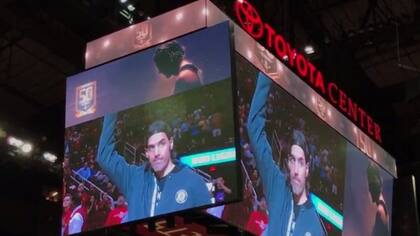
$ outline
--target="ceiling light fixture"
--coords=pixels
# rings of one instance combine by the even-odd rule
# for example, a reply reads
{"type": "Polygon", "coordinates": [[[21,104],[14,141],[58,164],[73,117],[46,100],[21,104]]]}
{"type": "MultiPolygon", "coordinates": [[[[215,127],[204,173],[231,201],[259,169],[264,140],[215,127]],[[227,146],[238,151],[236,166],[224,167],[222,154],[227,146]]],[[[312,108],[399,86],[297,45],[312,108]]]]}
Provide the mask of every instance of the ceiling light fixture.
{"type": "Polygon", "coordinates": [[[21,147],[24,143],[23,141],[12,136],[9,136],[7,140],[7,143],[12,146],[17,147],[21,147]]]}
{"type": "Polygon", "coordinates": [[[31,144],[27,143],[26,143],[22,145],[21,148],[22,152],[26,153],[26,154],[31,152],[33,150],[33,146],[31,144]]]}
{"type": "Polygon", "coordinates": [[[52,163],[53,163],[57,160],[57,156],[55,156],[55,155],[48,152],[46,152],[43,154],[43,158],[48,161],[52,163]]]}
{"type": "Polygon", "coordinates": [[[304,48],[305,53],[308,55],[314,54],[315,52],[314,47],[311,45],[306,45],[304,48]]]}
{"type": "Polygon", "coordinates": [[[132,12],[133,11],[136,9],[132,4],[129,4],[127,7],[128,10],[132,12]]]}

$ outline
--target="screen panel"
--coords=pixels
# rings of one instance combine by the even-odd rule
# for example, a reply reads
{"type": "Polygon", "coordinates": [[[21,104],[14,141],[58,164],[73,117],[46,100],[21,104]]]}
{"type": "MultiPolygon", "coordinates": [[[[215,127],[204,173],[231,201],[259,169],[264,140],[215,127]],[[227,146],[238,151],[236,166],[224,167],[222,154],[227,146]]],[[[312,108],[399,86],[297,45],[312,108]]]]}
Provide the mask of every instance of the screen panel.
{"type": "MultiPolygon", "coordinates": [[[[359,129],[348,119],[306,84],[288,68],[278,60],[263,46],[258,43],[238,26],[234,23],[235,41],[235,50],[261,71],[262,71],[314,113],[321,119],[343,136],[338,136],[346,142],[344,149],[353,144],[360,150],[358,154],[369,160],[369,158],[374,162],[380,164],[386,171],[388,191],[393,179],[389,176],[397,177],[395,159],[359,129]]],[[[240,203],[214,209],[209,209],[209,213],[229,220],[230,223],[245,228],[250,220],[249,212],[255,210],[258,202],[252,199],[256,191],[247,189],[252,189],[245,182],[244,195],[244,201],[240,203]],[[230,212],[240,212],[239,215],[248,215],[248,217],[240,217],[233,215],[226,214],[225,207],[231,208],[230,212]]],[[[325,210],[329,212],[322,217],[332,219],[339,219],[341,226],[345,228],[348,221],[345,217],[340,217],[333,211],[321,204],[318,198],[312,197],[314,205],[323,206],[318,209],[320,213],[325,210]]],[[[222,19],[229,19],[226,15],[210,3],[209,8],[212,12],[217,11],[216,16],[210,15],[206,24],[210,25],[217,22],[222,19]]],[[[255,230],[257,235],[266,227],[267,217],[257,217],[256,222],[259,222],[252,227],[249,231],[255,230]]],[[[343,158],[346,161],[351,161],[352,157],[346,150],[342,150],[343,158]]],[[[248,150],[241,152],[242,156],[252,156],[252,152],[248,150]]],[[[346,210],[351,211],[352,202],[346,205],[346,210]]],[[[341,195],[341,209],[343,209],[343,192],[341,195]]],[[[241,127],[241,132],[246,129],[245,127],[241,127]]],[[[348,174],[343,171],[341,176],[348,174]]],[[[332,227],[327,225],[327,231],[332,227]]],[[[333,234],[339,234],[339,232],[333,232],[333,234]]],[[[347,186],[345,191],[348,191],[347,186]]],[[[280,224],[280,221],[275,221],[280,224]]]]}
{"type": "Polygon", "coordinates": [[[375,163],[366,158],[366,156],[350,143],[347,148],[346,180],[345,199],[345,207],[344,211],[345,215],[343,235],[370,235],[374,236],[385,235],[391,235],[392,211],[393,177],[381,168],[375,163]]]}
{"type": "MultiPolygon", "coordinates": [[[[93,68],[82,73],[68,78],[66,92],[66,127],[72,126],[79,123],[103,116],[105,113],[118,111],[184,91],[188,86],[177,83],[172,71],[165,72],[170,76],[165,75],[158,70],[154,57],[160,46],[156,46],[99,67],[93,68]]],[[[178,53],[173,59],[178,61],[182,56],[181,69],[186,70],[190,69],[195,71],[203,84],[208,84],[230,76],[231,68],[230,46],[227,27],[220,25],[176,39],[164,44],[160,47],[172,45],[172,49],[165,50],[169,53],[178,53]],[[176,41],[176,46],[170,43],[176,41]]],[[[168,66],[168,70],[174,70],[168,66]]]]}
{"type": "Polygon", "coordinates": [[[227,22],[194,33],[95,68],[69,78],[67,92],[67,114],[70,118],[66,128],[65,147],[63,219],[63,233],[70,234],[104,227],[193,208],[239,200],[241,187],[237,184],[240,180],[235,144],[231,66],[231,52],[229,26],[227,22]]]}
{"type": "MultiPolygon", "coordinates": [[[[294,214],[284,214],[287,216],[270,218],[270,203],[277,210],[278,205],[285,204],[282,199],[267,201],[266,194],[274,194],[266,188],[277,188],[277,192],[289,191],[295,196],[293,178],[287,177],[294,174],[288,163],[293,148],[288,141],[291,137],[300,137],[306,140],[309,152],[309,172],[307,178],[308,198],[321,219],[325,235],[389,235],[391,229],[393,176],[373,162],[367,156],[279,86],[271,82],[271,88],[267,94],[264,119],[257,127],[263,127],[266,135],[272,155],[262,155],[273,160],[271,164],[276,166],[286,178],[286,188],[279,184],[272,186],[264,178],[270,171],[267,165],[261,164],[256,157],[262,153],[270,153],[266,148],[264,143],[252,143],[252,128],[246,126],[252,118],[250,114],[253,106],[253,99],[258,98],[257,89],[264,89],[264,86],[258,87],[258,79],[270,80],[238,53],[235,58],[237,78],[239,123],[242,161],[242,171],[244,176],[243,201],[208,210],[209,213],[256,235],[261,235],[267,231],[269,221],[274,219],[273,227],[284,228],[285,221],[294,214]],[[381,215],[385,220],[380,224],[381,215]],[[376,187],[377,194],[372,193],[376,187]]],[[[307,220],[303,223],[297,218],[294,229],[304,233],[318,234],[312,231],[312,225],[317,219],[307,220]]]]}
{"type": "Polygon", "coordinates": [[[264,122],[257,125],[257,134],[259,126],[264,125],[265,134],[268,140],[267,144],[253,141],[252,128],[248,127],[251,118],[250,112],[253,108],[253,97],[255,93],[257,80],[270,80],[239,54],[236,54],[236,65],[238,97],[238,114],[240,134],[242,165],[242,169],[244,177],[244,201],[209,210],[209,212],[231,223],[257,235],[263,234],[264,230],[268,233],[279,232],[284,234],[290,224],[296,224],[294,231],[299,235],[308,232],[316,235],[325,231],[330,235],[341,235],[343,224],[343,211],[346,140],[322,121],[314,114],[275,83],[271,83],[265,102],[265,115],[264,122]],[[302,146],[308,159],[297,159],[299,152],[295,153],[295,145],[302,146]],[[292,198],[295,192],[302,197],[299,204],[292,204],[292,198]],[[297,211],[293,214],[302,216],[296,217],[296,221],[289,221],[292,205],[297,211]],[[267,232],[268,223],[271,219],[274,227],[279,227],[273,231],[267,232]],[[265,163],[258,160],[258,154],[269,160],[265,163]],[[307,223],[301,222],[306,217],[307,223]],[[272,150],[267,152],[267,146],[272,150]],[[297,167],[304,166],[303,170],[297,167]]]}

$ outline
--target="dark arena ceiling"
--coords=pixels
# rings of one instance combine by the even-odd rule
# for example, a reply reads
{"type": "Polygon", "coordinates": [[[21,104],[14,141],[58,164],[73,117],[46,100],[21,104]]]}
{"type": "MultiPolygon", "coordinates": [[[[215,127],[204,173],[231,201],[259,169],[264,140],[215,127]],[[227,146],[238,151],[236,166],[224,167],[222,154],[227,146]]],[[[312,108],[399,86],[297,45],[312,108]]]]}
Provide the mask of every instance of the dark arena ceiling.
{"type": "MultiPolygon", "coordinates": [[[[20,211],[46,209],[57,212],[57,203],[43,203],[45,192],[55,188],[59,190],[61,179],[60,168],[63,152],[65,91],[66,77],[83,71],[85,43],[128,26],[132,23],[137,23],[193,1],[167,0],[128,0],[135,8],[130,21],[119,13],[127,6],[118,0],[1,0],[0,5],[0,130],[32,141],[36,151],[49,150],[59,156],[54,166],[39,161],[35,158],[23,158],[10,151],[0,136],[0,186],[2,190],[0,202],[20,211]]],[[[420,3],[415,0],[274,0],[257,1],[249,1],[260,10],[261,16],[300,50],[307,44],[313,44],[316,52],[308,57],[324,74],[327,79],[335,82],[359,104],[363,105],[383,129],[383,147],[396,158],[399,175],[420,175],[420,65],[420,3]]],[[[26,235],[26,228],[11,221],[0,226],[0,235],[26,235]]],[[[38,214],[32,224],[57,221],[50,216],[38,214]]],[[[232,7],[233,1],[215,0],[215,4],[228,11],[232,7]]],[[[32,221],[30,217],[22,219],[25,224],[32,221]]]]}

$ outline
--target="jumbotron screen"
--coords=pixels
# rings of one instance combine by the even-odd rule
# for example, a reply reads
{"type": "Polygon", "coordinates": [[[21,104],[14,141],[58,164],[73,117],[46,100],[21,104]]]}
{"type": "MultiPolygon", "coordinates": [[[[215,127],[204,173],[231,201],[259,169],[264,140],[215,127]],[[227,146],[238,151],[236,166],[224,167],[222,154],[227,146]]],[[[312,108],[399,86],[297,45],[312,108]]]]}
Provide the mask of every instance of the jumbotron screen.
{"type": "MultiPolygon", "coordinates": [[[[243,175],[243,201],[231,204],[208,209],[209,213],[245,230],[256,235],[391,235],[391,217],[393,177],[371,161],[359,150],[271,79],[256,68],[245,58],[237,53],[235,57],[238,109],[238,124],[240,132],[241,164],[243,175]]],[[[287,68],[278,69],[277,80],[284,80],[283,76],[297,76],[292,73],[286,73],[287,68]]]]}
{"type": "MultiPolygon", "coordinates": [[[[194,208],[240,200],[240,168],[236,153],[232,87],[230,30],[228,22],[221,24],[171,40],[142,51],[94,68],[68,78],[67,82],[63,209],[62,222],[62,235],[68,235],[194,208]]],[[[106,41],[105,49],[119,46],[114,42],[106,41]]]]}

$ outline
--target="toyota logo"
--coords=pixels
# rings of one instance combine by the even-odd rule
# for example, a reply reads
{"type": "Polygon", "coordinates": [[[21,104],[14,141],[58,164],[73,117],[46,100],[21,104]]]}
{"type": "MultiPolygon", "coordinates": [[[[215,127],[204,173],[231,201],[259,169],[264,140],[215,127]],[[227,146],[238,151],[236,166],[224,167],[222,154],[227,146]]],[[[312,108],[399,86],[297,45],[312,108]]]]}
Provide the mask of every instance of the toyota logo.
{"type": "Polygon", "coordinates": [[[235,7],[237,18],[243,29],[245,29],[249,34],[255,38],[260,38],[262,37],[264,32],[263,23],[261,18],[255,8],[250,4],[246,1],[241,2],[237,1],[235,7]]]}

